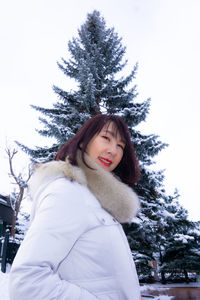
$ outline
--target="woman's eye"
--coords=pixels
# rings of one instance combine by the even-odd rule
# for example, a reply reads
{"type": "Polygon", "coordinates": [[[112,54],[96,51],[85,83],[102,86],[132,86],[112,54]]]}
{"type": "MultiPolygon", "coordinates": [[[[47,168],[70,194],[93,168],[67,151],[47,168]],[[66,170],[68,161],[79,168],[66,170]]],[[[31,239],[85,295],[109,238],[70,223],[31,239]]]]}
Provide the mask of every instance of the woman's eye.
{"type": "Polygon", "coordinates": [[[107,140],[109,140],[109,137],[107,136],[103,136],[101,137],[107,140]]]}
{"type": "Polygon", "coordinates": [[[119,146],[124,152],[124,146],[120,144],[118,144],[118,148],[119,146]]]}

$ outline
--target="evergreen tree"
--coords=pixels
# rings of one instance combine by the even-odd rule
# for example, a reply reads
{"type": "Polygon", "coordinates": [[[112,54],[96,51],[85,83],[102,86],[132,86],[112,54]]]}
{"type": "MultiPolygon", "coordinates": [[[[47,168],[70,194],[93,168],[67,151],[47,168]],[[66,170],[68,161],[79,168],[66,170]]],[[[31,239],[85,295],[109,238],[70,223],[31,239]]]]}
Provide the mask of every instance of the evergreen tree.
{"type": "Polygon", "coordinates": [[[135,99],[137,95],[135,84],[130,88],[127,88],[135,77],[137,69],[137,63],[134,67],[132,71],[128,76],[117,79],[117,75],[123,70],[128,61],[122,59],[125,53],[125,48],[121,45],[121,40],[115,32],[113,28],[107,29],[104,20],[97,10],[92,13],[87,15],[87,19],[78,32],[78,37],[73,39],[68,43],[68,47],[71,58],[67,61],[63,58],[57,65],[65,75],[75,80],[77,84],[77,89],[73,91],[65,91],[54,85],[53,88],[58,97],[58,101],[53,105],[53,108],[44,108],[32,105],[32,107],[45,116],[39,120],[44,124],[44,128],[37,132],[44,137],[53,137],[57,142],[50,147],[39,147],[32,149],[18,143],[22,148],[26,152],[36,161],[47,161],[53,158],[58,148],[62,144],[72,137],[86,120],[92,116],[99,113],[112,113],[119,114],[125,121],[128,124],[139,159],[143,164],[147,165],[151,164],[151,157],[157,154],[165,145],[158,141],[155,135],[144,136],[133,128],[141,122],[144,121],[149,110],[150,102],[150,98],[142,103],[136,103],[135,99]]]}
{"type": "Polygon", "coordinates": [[[132,249],[136,259],[138,270],[148,275],[151,270],[147,266],[147,260],[151,260],[157,255],[156,240],[156,228],[158,228],[162,216],[163,206],[163,181],[164,177],[161,171],[157,172],[152,170],[151,165],[154,163],[153,158],[167,145],[158,140],[158,136],[153,134],[147,135],[142,134],[136,127],[143,121],[145,121],[150,107],[150,99],[140,102],[136,101],[137,96],[136,86],[133,82],[135,78],[137,70],[137,63],[133,68],[131,72],[127,76],[121,75],[128,61],[124,59],[125,50],[118,35],[113,28],[107,28],[104,20],[98,11],[94,11],[88,15],[87,19],[78,32],[78,37],[73,39],[68,44],[68,48],[70,56],[69,60],[62,59],[57,65],[63,73],[68,77],[75,80],[77,85],[76,89],[66,91],[56,86],[52,87],[58,97],[58,101],[54,104],[52,108],[44,108],[32,105],[32,107],[45,117],[39,119],[44,125],[43,129],[38,130],[39,134],[45,137],[50,137],[54,138],[56,142],[50,147],[38,147],[35,149],[31,149],[22,144],[18,143],[24,151],[28,153],[34,161],[42,162],[51,160],[55,155],[59,147],[73,136],[86,120],[95,114],[104,113],[112,113],[120,115],[128,125],[141,167],[141,177],[139,183],[134,187],[140,197],[142,209],[135,223],[124,227],[128,237],[132,249]]]}
{"type": "Polygon", "coordinates": [[[171,273],[171,280],[173,280],[176,275],[180,275],[180,271],[184,274],[186,282],[189,282],[188,272],[200,272],[200,253],[199,249],[200,243],[200,231],[198,227],[198,223],[194,222],[188,220],[188,212],[181,206],[179,202],[176,198],[169,197],[165,204],[167,206],[168,214],[165,214],[165,226],[163,226],[164,231],[165,241],[162,253],[161,268],[160,268],[163,275],[163,280],[165,281],[164,273],[171,273]]]}
{"type": "Polygon", "coordinates": [[[142,228],[139,227],[140,230],[135,243],[135,238],[130,239],[130,237],[134,237],[136,223],[131,224],[132,229],[129,233],[128,236],[130,240],[130,245],[133,250],[133,255],[138,266],[140,281],[155,281],[156,278],[153,278],[152,273],[154,273],[152,261],[157,262],[158,270],[157,268],[157,273],[164,284],[168,280],[174,281],[177,274],[180,276],[180,271],[185,277],[185,281],[189,281],[188,272],[193,272],[200,273],[200,250],[199,252],[200,235],[199,224],[188,220],[188,213],[180,204],[178,191],[175,191],[173,196],[167,196],[163,193],[159,208],[157,212],[157,218],[153,220],[152,216],[146,221],[143,216],[143,223],[142,228]],[[166,273],[171,273],[170,278],[166,278],[166,273]],[[140,245],[145,245],[141,250],[140,245]]]}

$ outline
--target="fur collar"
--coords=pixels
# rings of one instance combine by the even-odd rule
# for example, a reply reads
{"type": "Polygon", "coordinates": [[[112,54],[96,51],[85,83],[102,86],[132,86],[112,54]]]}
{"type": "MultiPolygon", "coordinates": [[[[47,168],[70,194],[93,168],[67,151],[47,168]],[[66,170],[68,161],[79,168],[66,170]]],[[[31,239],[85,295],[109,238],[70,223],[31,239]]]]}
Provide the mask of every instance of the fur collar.
{"type": "Polygon", "coordinates": [[[88,165],[92,167],[90,170],[82,161],[80,151],[77,158],[78,167],[71,165],[68,160],[64,161],[53,161],[46,163],[37,165],[35,171],[30,180],[29,187],[30,195],[33,200],[41,185],[42,185],[52,180],[53,181],[55,177],[64,176],[70,179],[88,187],[90,191],[94,194],[99,201],[102,207],[112,215],[118,222],[123,223],[131,221],[136,214],[139,208],[139,201],[137,196],[133,190],[130,187],[123,183],[109,172],[107,172],[99,166],[86,155],[85,156],[85,160],[88,165]]]}

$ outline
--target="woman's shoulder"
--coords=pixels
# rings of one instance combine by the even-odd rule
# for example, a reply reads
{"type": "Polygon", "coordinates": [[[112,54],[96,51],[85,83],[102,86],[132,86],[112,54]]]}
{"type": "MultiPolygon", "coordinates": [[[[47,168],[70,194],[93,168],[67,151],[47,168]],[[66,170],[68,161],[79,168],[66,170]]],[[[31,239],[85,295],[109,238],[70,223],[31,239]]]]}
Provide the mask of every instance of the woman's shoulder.
{"type": "Polygon", "coordinates": [[[47,181],[43,182],[35,193],[34,195],[33,202],[36,203],[40,202],[46,199],[45,201],[47,201],[49,197],[54,198],[55,198],[55,201],[66,201],[69,203],[71,202],[75,204],[76,203],[80,203],[78,202],[84,203],[84,199],[88,197],[88,192],[89,192],[86,186],[79,184],[79,183],[64,176],[59,175],[53,178],[52,178],[47,181]]]}
{"type": "Polygon", "coordinates": [[[101,207],[100,203],[99,202],[95,196],[90,190],[87,186],[81,184],[76,181],[70,179],[65,177],[56,177],[53,182],[49,182],[48,186],[45,189],[45,194],[54,194],[61,198],[63,197],[68,199],[68,201],[73,201],[73,203],[77,203],[81,206],[91,207],[101,207]]]}
{"type": "Polygon", "coordinates": [[[34,199],[39,190],[43,189],[50,186],[52,187],[55,180],[57,185],[58,184],[57,179],[60,178],[65,178],[71,181],[80,183],[82,185],[87,185],[87,182],[84,174],[81,169],[75,166],[72,166],[66,159],[65,163],[64,161],[53,161],[42,164],[36,165],[36,167],[34,172],[29,182],[29,193],[31,198],[34,199]]]}
{"type": "Polygon", "coordinates": [[[47,194],[51,194],[62,195],[62,193],[65,197],[69,197],[71,195],[75,198],[80,196],[87,192],[88,191],[87,187],[81,184],[76,181],[71,179],[64,176],[57,176],[47,182],[42,186],[41,185],[41,190],[47,194]]]}
{"type": "Polygon", "coordinates": [[[80,215],[83,219],[89,213],[87,201],[88,197],[88,191],[86,187],[80,184],[65,177],[57,177],[52,180],[47,182],[40,187],[34,198],[31,214],[31,219],[33,219],[36,213],[37,213],[41,210],[51,210],[55,212],[58,211],[60,216],[62,211],[65,212],[70,212],[71,216],[80,215]]]}

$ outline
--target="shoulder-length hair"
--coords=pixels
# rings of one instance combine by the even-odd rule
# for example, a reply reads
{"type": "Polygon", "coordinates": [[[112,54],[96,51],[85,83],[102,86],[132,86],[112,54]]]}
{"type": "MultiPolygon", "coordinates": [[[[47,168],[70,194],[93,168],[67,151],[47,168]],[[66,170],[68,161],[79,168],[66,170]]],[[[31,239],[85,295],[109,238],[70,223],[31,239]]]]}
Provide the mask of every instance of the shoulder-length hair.
{"type": "Polygon", "coordinates": [[[81,150],[83,162],[89,167],[86,163],[84,159],[84,154],[86,150],[88,144],[95,135],[98,135],[104,126],[109,126],[110,122],[114,124],[116,132],[115,134],[119,133],[123,141],[125,141],[125,146],[123,156],[119,164],[113,171],[122,181],[132,187],[139,179],[140,173],[139,165],[133,145],[131,141],[130,133],[127,126],[121,117],[111,114],[99,114],[86,121],[80,129],[70,140],[60,147],[55,157],[55,160],[60,160],[65,161],[67,156],[72,165],[77,165],[77,150],[81,150]]]}

